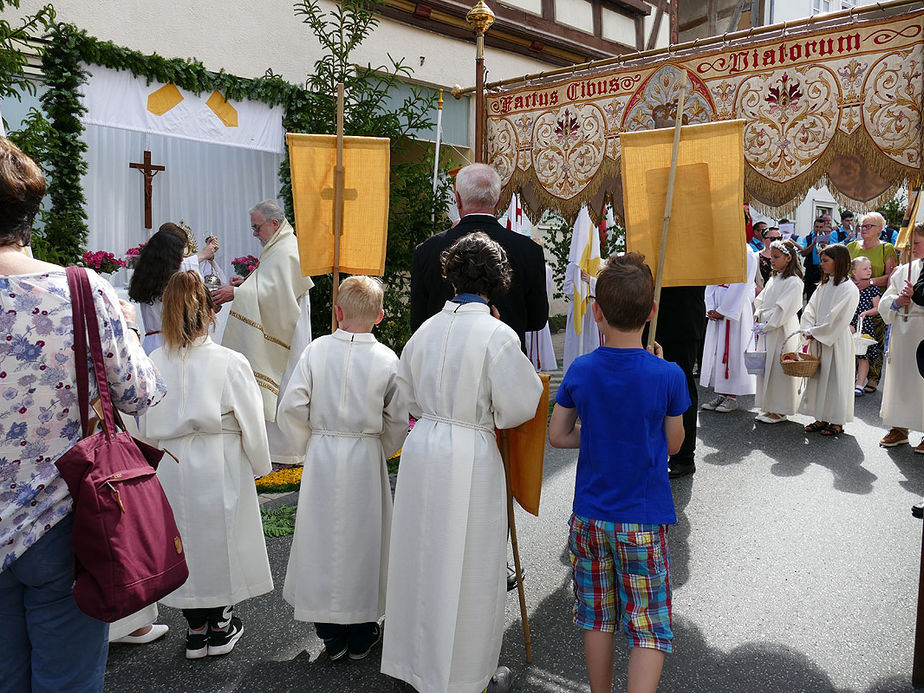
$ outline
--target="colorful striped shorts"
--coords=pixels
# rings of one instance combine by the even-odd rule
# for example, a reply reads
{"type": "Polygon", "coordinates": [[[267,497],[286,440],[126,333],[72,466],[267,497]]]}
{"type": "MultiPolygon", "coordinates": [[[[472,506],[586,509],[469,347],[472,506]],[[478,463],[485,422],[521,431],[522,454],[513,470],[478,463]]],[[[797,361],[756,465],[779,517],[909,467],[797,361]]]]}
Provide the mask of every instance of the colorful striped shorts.
{"type": "Polygon", "coordinates": [[[570,521],[569,547],[573,573],[574,605],[573,609],[574,621],[581,628],[615,633],[618,624],[626,634],[630,647],[642,647],[671,652],[673,635],[671,624],[671,593],[666,525],[604,522],[573,514],[570,521]]]}

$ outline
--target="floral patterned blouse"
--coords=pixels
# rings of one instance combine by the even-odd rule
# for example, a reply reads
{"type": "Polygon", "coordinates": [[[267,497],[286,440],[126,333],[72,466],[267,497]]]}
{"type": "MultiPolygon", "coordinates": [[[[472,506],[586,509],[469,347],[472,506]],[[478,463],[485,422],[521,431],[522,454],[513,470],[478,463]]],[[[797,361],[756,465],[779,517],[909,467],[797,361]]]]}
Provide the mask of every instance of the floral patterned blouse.
{"type": "MultiPolygon", "coordinates": [[[[82,437],[76,387],[71,306],[64,268],[44,273],[0,276],[0,572],[6,569],[53,526],[71,512],[72,501],[54,462],[82,437]]],[[[122,413],[139,414],[162,399],[166,389],[156,369],[134,338],[124,339],[126,328],[113,287],[88,269],[113,403],[122,413]]],[[[96,397],[96,387],[90,358],[90,398],[96,397]]]]}

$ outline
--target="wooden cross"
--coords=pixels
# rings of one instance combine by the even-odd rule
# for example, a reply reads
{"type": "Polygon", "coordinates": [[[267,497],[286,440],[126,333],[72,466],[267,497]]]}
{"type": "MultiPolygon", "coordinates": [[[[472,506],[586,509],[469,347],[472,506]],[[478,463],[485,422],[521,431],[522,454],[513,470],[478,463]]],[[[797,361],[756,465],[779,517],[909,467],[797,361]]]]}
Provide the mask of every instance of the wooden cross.
{"type": "Polygon", "coordinates": [[[152,182],[155,175],[159,172],[165,170],[165,166],[159,165],[153,165],[151,162],[151,151],[144,150],[144,163],[130,163],[129,166],[142,172],[144,179],[144,197],[145,229],[152,229],[152,182]]]}

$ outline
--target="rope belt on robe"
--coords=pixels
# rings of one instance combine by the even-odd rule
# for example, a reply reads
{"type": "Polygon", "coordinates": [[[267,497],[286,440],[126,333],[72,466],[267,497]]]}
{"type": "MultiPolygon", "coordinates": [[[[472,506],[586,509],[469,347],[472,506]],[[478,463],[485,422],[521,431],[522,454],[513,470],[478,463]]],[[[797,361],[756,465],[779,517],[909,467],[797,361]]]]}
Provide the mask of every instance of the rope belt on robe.
{"type": "MultiPolygon", "coordinates": [[[[729,380],[729,357],[730,335],[730,326],[729,319],[724,318],[726,327],[725,334],[724,355],[723,353],[722,363],[725,364],[725,379],[729,380]]],[[[728,288],[730,284],[720,284],[721,287],[728,288]]]]}
{"type": "Polygon", "coordinates": [[[421,415],[420,419],[435,421],[452,425],[464,427],[476,430],[484,431],[493,435],[495,430],[494,428],[459,420],[439,416],[434,414],[425,413],[421,415]]]}
{"type": "Polygon", "coordinates": [[[323,429],[312,429],[312,435],[323,435],[335,437],[350,438],[364,438],[377,439],[381,438],[381,433],[364,433],[358,432],[338,431],[323,429]]]}
{"type": "Polygon", "coordinates": [[[531,357],[534,366],[537,370],[541,370],[541,362],[539,354],[539,332],[530,332],[530,350],[535,357],[534,361],[531,357]]]}
{"type": "Polygon", "coordinates": [[[154,335],[162,333],[161,332],[161,330],[154,330],[156,331],[151,331],[145,332],[145,337],[154,335]]]}
{"type": "Polygon", "coordinates": [[[724,352],[722,362],[725,366],[725,379],[729,380],[729,357],[730,335],[730,321],[725,318],[725,323],[726,329],[725,329],[724,352]]]}

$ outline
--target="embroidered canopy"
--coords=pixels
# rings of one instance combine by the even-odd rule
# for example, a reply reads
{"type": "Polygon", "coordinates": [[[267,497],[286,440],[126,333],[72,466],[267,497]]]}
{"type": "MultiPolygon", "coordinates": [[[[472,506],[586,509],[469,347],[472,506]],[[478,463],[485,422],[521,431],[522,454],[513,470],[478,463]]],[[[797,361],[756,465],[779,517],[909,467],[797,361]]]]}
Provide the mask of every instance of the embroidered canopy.
{"type": "Polygon", "coordinates": [[[486,100],[486,158],[500,173],[504,186],[501,207],[516,190],[530,210],[557,209],[572,222],[583,202],[598,216],[609,199],[622,215],[619,133],[673,126],[681,84],[688,85],[682,122],[689,124],[744,119],[745,191],[752,205],[768,213],[787,214],[813,186],[823,181],[842,204],[875,209],[903,184],[922,184],[922,107],[924,47],[924,11],[920,2],[907,7],[838,18],[836,23],[821,27],[822,21],[777,30],[681,54],[669,50],[604,68],[590,66],[565,78],[528,82],[490,93],[486,100]]]}

